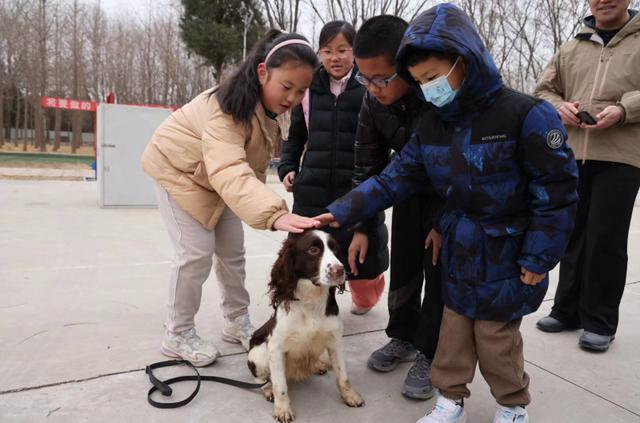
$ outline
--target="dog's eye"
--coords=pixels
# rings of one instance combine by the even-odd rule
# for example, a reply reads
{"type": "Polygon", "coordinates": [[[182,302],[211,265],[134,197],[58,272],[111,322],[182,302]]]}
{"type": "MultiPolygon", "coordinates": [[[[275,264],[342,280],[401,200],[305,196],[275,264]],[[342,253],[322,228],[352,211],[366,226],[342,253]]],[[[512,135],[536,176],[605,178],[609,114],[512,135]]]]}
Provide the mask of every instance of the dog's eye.
{"type": "Polygon", "coordinates": [[[319,247],[311,246],[307,251],[310,255],[315,255],[313,256],[320,254],[321,251],[319,247]]]}

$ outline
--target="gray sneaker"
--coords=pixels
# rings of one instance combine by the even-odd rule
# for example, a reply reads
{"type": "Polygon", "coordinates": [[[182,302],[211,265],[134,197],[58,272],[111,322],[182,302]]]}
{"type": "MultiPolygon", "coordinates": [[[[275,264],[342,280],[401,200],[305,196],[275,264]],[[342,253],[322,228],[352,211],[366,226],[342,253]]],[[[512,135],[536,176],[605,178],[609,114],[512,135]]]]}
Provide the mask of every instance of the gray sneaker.
{"type": "Polygon", "coordinates": [[[399,363],[404,362],[410,362],[415,360],[417,353],[417,351],[413,345],[409,342],[394,338],[392,338],[391,341],[381,348],[373,352],[370,356],[367,362],[367,366],[372,369],[383,372],[389,372],[396,368],[399,363]]]}
{"type": "Polygon", "coordinates": [[[207,366],[212,363],[219,357],[220,353],[212,343],[202,340],[197,334],[195,328],[182,332],[176,333],[165,331],[165,335],[161,345],[161,352],[168,357],[179,358],[191,362],[194,366],[199,367],[207,366]]]}
{"type": "Polygon", "coordinates": [[[607,351],[611,343],[615,338],[614,334],[610,336],[606,335],[601,335],[588,331],[584,331],[579,340],[579,345],[583,348],[590,350],[596,351],[603,352],[607,351]]]}
{"type": "Polygon", "coordinates": [[[432,384],[431,375],[431,361],[424,354],[419,353],[414,364],[410,369],[404,382],[402,393],[405,397],[421,400],[425,400],[430,399],[434,395],[436,391],[432,384]]]}

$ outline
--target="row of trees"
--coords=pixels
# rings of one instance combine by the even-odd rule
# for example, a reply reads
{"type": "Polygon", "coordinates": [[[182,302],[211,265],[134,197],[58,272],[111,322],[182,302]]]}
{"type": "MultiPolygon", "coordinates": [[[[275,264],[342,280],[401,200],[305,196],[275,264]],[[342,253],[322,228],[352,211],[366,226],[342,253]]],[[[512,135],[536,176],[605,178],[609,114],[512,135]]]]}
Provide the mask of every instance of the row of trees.
{"type": "MultiPolygon", "coordinates": [[[[0,147],[9,137],[9,127],[21,131],[12,141],[26,137],[28,129],[34,129],[36,145],[45,150],[45,129],[55,130],[54,149],[60,144],[60,130],[74,130],[73,147],[79,146],[82,126],[92,124],[82,112],[63,113],[39,108],[39,100],[42,95],[86,100],[103,101],[109,92],[115,92],[120,102],[182,105],[199,92],[215,83],[235,64],[269,26],[304,33],[314,42],[324,22],[342,18],[358,26],[369,17],[379,14],[395,14],[408,20],[437,2],[432,0],[191,0],[174,1],[170,6],[151,6],[145,16],[107,15],[96,0],[0,0],[0,147]]],[[[586,0],[455,0],[472,17],[508,84],[516,89],[530,91],[551,55],[579,29],[582,17],[589,11],[586,0]]]]}
{"type": "Polygon", "coordinates": [[[54,150],[60,145],[60,130],[73,130],[73,151],[80,145],[82,129],[90,130],[93,119],[85,112],[63,112],[39,107],[41,96],[103,101],[110,92],[115,92],[120,102],[139,104],[156,104],[181,105],[214,82],[214,76],[202,58],[189,52],[180,36],[180,17],[178,8],[151,9],[146,16],[130,16],[108,17],[98,2],[86,4],[78,0],[0,0],[0,146],[9,139],[9,128],[15,129],[12,142],[29,138],[32,128],[36,145],[45,150],[44,128],[55,131],[54,150]]]}

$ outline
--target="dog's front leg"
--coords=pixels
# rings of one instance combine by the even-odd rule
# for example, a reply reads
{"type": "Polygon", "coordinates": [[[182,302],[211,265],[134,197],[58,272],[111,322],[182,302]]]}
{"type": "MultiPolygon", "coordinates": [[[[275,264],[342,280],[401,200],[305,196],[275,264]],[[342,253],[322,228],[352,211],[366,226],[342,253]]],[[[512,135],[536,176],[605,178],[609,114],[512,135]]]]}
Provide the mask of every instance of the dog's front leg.
{"type": "Polygon", "coordinates": [[[290,405],[290,401],[287,390],[288,390],[286,377],[285,358],[285,353],[281,345],[269,343],[269,363],[272,388],[274,400],[274,407],[273,416],[275,420],[281,423],[291,423],[294,419],[294,415],[290,405]]]}
{"type": "Polygon", "coordinates": [[[349,381],[347,376],[341,337],[334,337],[333,341],[329,343],[327,350],[328,350],[334,372],[335,371],[337,384],[341,397],[346,404],[351,407],[361,407],[366,403],[358,392],[354,390],[349,381]]]}

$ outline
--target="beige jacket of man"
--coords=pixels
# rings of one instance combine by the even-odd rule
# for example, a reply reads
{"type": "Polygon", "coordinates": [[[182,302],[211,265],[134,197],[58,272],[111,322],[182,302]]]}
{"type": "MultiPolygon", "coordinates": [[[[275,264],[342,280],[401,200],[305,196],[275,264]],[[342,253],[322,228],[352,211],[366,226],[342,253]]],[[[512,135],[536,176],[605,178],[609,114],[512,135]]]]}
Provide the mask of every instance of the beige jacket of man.
{"type": "Polygon", "coordinates": [[[155,132],[143,154],[141,162],[143,169],[161,185],[181,207],[206,228],[210,230],[214,228],[225,207],[229,206],[240,219],[256,229],[272,229],[275,220],[289,211],[285,201],[265,185],[266,173],[275,144],[280,135],[278,123],[267,116],[261,104],[257,104],[250,128],[236,123],[230,115],[222,112],[215,96],[209,89],[170,115],[155,132]]]}
{"type": "Polygon", "coordinates": [[[535,91],[535,95],[550,102],[557,108],[564,102],[579,101],[582,109],[594,116],[610,105],[620,105],[623,110],[622,121],[608,129],[582,129],[568,125],[569,142],[578,160],[600,160],[627,164],[640,167],[640,13],[637,13],[610,41],[606,46],[594,29],[586,26],[576,35],[576,39],[563,44],[543,73],[535,91]]]}

